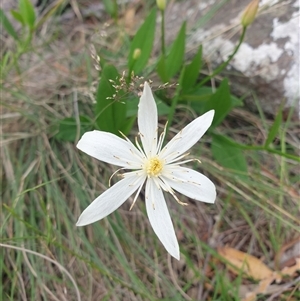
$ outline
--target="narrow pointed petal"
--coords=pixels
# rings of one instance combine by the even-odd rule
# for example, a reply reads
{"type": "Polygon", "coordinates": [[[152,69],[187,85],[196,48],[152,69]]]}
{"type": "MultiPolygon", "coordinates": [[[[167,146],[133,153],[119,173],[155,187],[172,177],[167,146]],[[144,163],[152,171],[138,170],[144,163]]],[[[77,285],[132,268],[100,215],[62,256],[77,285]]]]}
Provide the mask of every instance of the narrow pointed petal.
{"type": "Polygon", "coordinates": [[[194,145],[204,134],[210,126],[213,120],[214,114],[214,110],[211,110],[196,119],[189,124],[178,133],[163,149],[160,154],[160,157],[168,162],[176,158],[184,153],[194,145]]]}
{"type": "Polygon", "coordinates": [[[162,189],[158,188],[154,181],[148,178],[146,185],[146,208],[150,223],[155,233],[158,237],[170,255],[179,260],[180,256],[179,248],[173,225],[163,194],[162,189]]]}
{"type": "Polygon", "coordinates": [[[84,226],[95,222],[107,216],[117,209],[142,185],[145,180],[145,177],[126,176],[126,177],[118,182],[102,194],[97,198],[83,211],[78,220],[76,224],[78,226],[84,226]]]}
{"type": "Polygon", "coordinates": [[[215,186],[212,181],[202,174],[191,169],[179,166],[174,166],[170,165],[165,168],[165,174],[161,178],[175,190],[183,194],[192,199],[208,203],[214,203],[216,198],[216,190],[215,186]]]}
{"type": "Polygon", "coordinates": [[[140,152],[131,144],[125,140],[120,138],[113,134],[107,132],[99,131],[93,130],[95,131],[86,132],[79,141],[76,147],[91,156],[99,160],[115,165],[127,168],[133,169],[137,169],[141,168],[142,164],[142,156],[140,152]]]}
{"type": "Polygon", "coordinates": [[[138,125],[142,143],[145,153],[148,157],[152,155],[155,155],[157,143],[157,134],[158,124],[157,109],[155,101],[149,84],[145,82],[143,91],[142,95],[140,99],[138,111],[138,125]]]}

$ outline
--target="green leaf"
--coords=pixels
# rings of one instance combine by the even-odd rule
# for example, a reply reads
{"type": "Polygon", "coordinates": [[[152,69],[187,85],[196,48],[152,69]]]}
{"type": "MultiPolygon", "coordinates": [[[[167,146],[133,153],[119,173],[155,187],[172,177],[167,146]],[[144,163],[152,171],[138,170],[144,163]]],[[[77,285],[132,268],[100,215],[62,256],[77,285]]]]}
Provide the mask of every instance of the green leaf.
{"type": "Polygon", "coordinates": [[[10,36],[11,36],[16,40],[18,40],[18,36],[12,25],[9,20],[6,16],[2,9],[0,9],[0,22],[3,26],[4,28],[10,36]]]}
{"type": "Polygon", "coordinates": [[[212,137],[212,142],[211,146],[213,155],[216,161],[224,167],[238,172],[240,177],[246,179],[248,170],[247,169],[247,163],[242,151],[235,142],[231,139],[223,135],[213,134],[212,137]]]}
{"type": "MultiPolygon", "coordinates": [[[[189,94],[185,94],[181,95],[180,101],[190,101],[191,103],[192,104],[198,102],[205,102],[209,100],[213,94],[212,92],[212,88],[211,87],[201,86],[203,87],[198,87],[189,92],[189,94]]],[[[204,111],[200,112],[203,113],[203,112],[204,111]]]]}
{"type": "Polygon", "coordinates": [[[162,101],[161,99],[157,98],[156,97],[156,102],[158,111],[158,115],[161,116],[165,116],[169,114],[170,110],[170,106],[169,106],[162,101]]]}
{"type": "Polygon", "coordinates": [[[204,107],[204,112],[214,109],[215,110],[215,114],[212,126],[216,126],[222,122],[224,118],[225,118],[232,108],[232,103],[231,98],[230,91],[227,78],[225,78],[217,90],[210,98],[207,102],[204,107]]]}
{"type": "Polygon", "coordinates": [[[182,87],[182,82],[185,72],[185,66],[182,67],[179,77],[178,84],[175,91],[173,98],[172,96],[170,111],[168,115],[168,124],[166,128],[166,135],[168,134],[169,128],[173,121],[174,116],[178,101],[179,101],[179,99],[182,87]]]}
{"type": "Polygon", "coordinates": [[[135,116],[137,115],[139,99],[138,97],[135,97],[131,98],[126,101],[127,107],[126,117],[130,117],[135,116]]]}
{"type": "Polygon", "coordinates": [[[268,147],[270,143],[274,140],[278,132],[282,122],[282,113],[283,105],[281,105],[274,121],[274,122],[269,131],[268,136],[265,142],[264,146],[267,147],[268,147]]]}
{"type": "Polygon", "coordinates": [[[200,46],[198,51],[190,64],[186,66],[182,84],[182,91],[183,93],[187,91],[192,87],[193,87],[196,82],[200,72],[202,63],[202,46],[200,46]]]}
{"type": "Polygon", "coordinates": [[[233,95],[231,95],[231,100],[232,108],[236,107],[240,107],[243,106],[243,98],[241,98],[243,97],[239,98],[233,95]]]}
{"type": "Polygon", "coordinates": [[[103,69],[97,91],[96,97],[96,101],[95,112],[97,117],[96,119],[96,123],[100,130],[110,132],[115,134],[120,135],[119,130],[122,130],[122,124],[124,124],[126,116],[126,105],[122,102],[110,99],[116,93],[115,89],[112,84],[109,80],[117,81],[119,75],[115,67],[111,65],[106,64],[103,69]]]}
{"type": "Polygon", "coordinates": [[[157,72],[162,81],[166,83],[167,82],[169,82],[169,78],[166,72],[166,68],[165,57],[163,56],[162,55],[158,62],[157,67],[157,72]]]}
{"type": "Polygon", "coordinates": [[[72,117],[61,120],[59,124],[58,133],[53,137],[56,139],[60,141],[66,141],[73,142],[77,139],[75,138],[80,138],[83,134],[85,132],[92,129],[92,127],[91,122],[89,118],[85,116],[81,116],[79,117],[80,123],[80,131],[78,135],[78,130],[77,128],[78,126],[75,118],[72,117]]]}
{"type": "Polygon", "coordinates": [[[17,11],[15,10],[11,10],[10,12],[14,19],[23,25],[25,25],[25,22],[22,15],[17,11]]]}
{"type": "Polygon", "coordinates": [[[124,123],[122,124],[121,128],[121,132],[125,135],[127,136],[130,132],[133,126],[136,119],[136,115],[132,116],[128,118],[126,118],[124,123]]]}
{"type": "Polygon", "coordinates": [[[35,20],[36,19],[35,14],[34,8],[32,2],[29,0],[19,0],[19,11],[22,16],[25,23],[26,24],[32,29],[34,28],[35,20]]]}
{"type": "Polygon", "coordinates": [[[130,71],[134,71],[135,75],[139,73],[143,70],[146,65],[151,54],[155,34],[156,16],[156,10],[152,8],[152,10],[144,22],[138,30],[135,35],[133,39],[131,44],[130,49],[128,60],[128,67],[130,71]],[[136,49],[140,49],[140,56],[136,59],[132,58],[136,49]]]}
{"type": "Polygon", "coordinates": [[[7,67],[11,58],[14,57],[15,53],[14,55],[10,50],[7,50],[3,55],[1,60],[0,61],[0,78],[2,82],[3,82],[7,74],[6,74],[5,70],[7,67]]]}
{"type": "Polygon", "coordinates": [[[185,45],[185,35],[186,23],[184,22],[176,38],[171,47],[169,54],[165,58],[162,56],[158,63],[157,67],[157,71],[163,82],[169,82],[172,77],[179,71],[182,66],[184,57],[185,45]]]}
{"type": "Polygon", "coordinates": [[[115,0],[103,0],[103,1],[105,8],[106,11],[111,17],[116,18],[117,18],[118,14],[118,10],[117,1],[115,0]]]}
{"type": "Polygon", "coordinates": [[[213,93],[212,92],[212,88],[210,87],[203,86],[199,87],[199,86],[192,90],[187,94],[181,95],[181,97],[180,102],[184,101],[188,102],[188,103],[191,107],[198,115],[202,115],[205,111],[204,112],[204,107],[206,103],[211,97],[213,93]]]}

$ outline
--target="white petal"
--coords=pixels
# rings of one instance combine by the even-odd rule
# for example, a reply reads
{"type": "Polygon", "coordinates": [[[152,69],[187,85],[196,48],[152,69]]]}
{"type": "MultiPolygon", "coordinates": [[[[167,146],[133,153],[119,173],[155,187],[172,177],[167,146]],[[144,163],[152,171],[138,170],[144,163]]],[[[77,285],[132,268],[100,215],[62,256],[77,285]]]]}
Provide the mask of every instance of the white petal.
{"type": "Polygon", "coordinates": [[[97,198],[83,211],[78,220],[76,224],[78,226],[82,226],[90,224],[99,220],[105,217],[114,211],[122,205],[145,181],[145,177],[141,177],[137,178],[136,176],[129,175],[131,176],[127,176],[107,190],[97,198]]]}
{"type": "Polygon", "coordinates": [[[157,109],[155,101],[150,87],[147,82],[145,82],[143,91],[142,95],[140,99],[138,111],[138,125],[142,143],[144,150],[147,156],[155,155],[157,142],[157,134],[158,124],[157,109]]]}
{"type": "Polygon", "coordinates": [[[161,158],[166,160],[167,162],[172,160],[184,153],[189,149],[200,139],[210,126],[212,122],[214,115],[214,109],[208,112],[197,118],[180,131],[163,149],[160,154],[161,158]]]}
{"type": "Polygon", "coordinates": [[[174,257],[178,260],[180,256],[178,244],[174,229],[164,197],[161,188],[158,188],[154,181],[148,178],[146,185],[146,208],[150,223],[154,231],[168,252],[174,257]]]}
{"type": "Polygon", "coordinates": [[[214,203],[216,198],[216,190],[215,186],[212,181],[202,174],[191,169],[183,167],[177,165],[175,166],[170,165],[165,167],[164,173],[161,177],[164,181],[168,183],[173,189],[183,194],[192,199],[208,203],[214,203]]]}
{"type": "Polygon", "coordinates": [[[142,158],[141,154],[133,145],[113,134],[106,132],[93,130],[95,131],[86,132],[79,141],[76,147],[91,156],[99,160],[115,165],[132,169],[136,169],[141,168],[142,164],[142,158]]]}

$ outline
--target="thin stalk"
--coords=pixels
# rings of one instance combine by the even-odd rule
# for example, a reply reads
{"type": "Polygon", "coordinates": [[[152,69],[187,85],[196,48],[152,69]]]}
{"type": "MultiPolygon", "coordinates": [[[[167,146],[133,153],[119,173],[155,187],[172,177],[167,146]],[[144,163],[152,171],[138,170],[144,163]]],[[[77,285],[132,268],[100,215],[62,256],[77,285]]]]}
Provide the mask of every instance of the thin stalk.
{"type": "Polygon", "coordinates": [[[247,145],[243,147],[243,149],[248,150],[259,150],[264,151],[275,154],[279,155],[279,156],[287,158],[293,160],[297,162],[300,162],[300,158],[297,156],[293,155],[283,152],[279,151],[269,148],[263,147],[265,146],[247,146],[247,145]]]}
{"type": "MultiPolygon", "coordinates": [[[[281,147],[281,151],[282,153],[286,154],[286,133],[294,110],[294,106],[292,106],[284,126],[281,134],[280,135],[281,147]]],[[[286,173],[286,159],[282,156],[280,159],[280,188],[281,188],[284,186],[285,177],[286,173]]],[[[284,190],[280,189],[279,204],[279,207],[282,208],[284,200],[284,190]]],[[[281,237],[280,232],[281,232],[282,224],[279,219],[279,223],[278,223],[276,228],[277,234],[276,232],[277,237],[281,237]]],[[[279,241],[279,246],[281,245],[281,241],[279,241]]]]}
{"type": "Polygon", "coordinates": [[[161,47],[162,55],[165,59],[165,53],[166,55],[165,50],[165,15],[164,10],[161,10],[161,19],[162,17],[161,22],[161,47]]]}
{"type": "Polygon", "coordinates": [[[203,85],[212,78],[214,77],[227,67],[227,66],[235,55],[239,49],[243,41],[245,36],[246,30],[247,27],[243,27],[242,33],[240,37],[239,41],[235,49],[232,54],[228,57],[228,59],[224,62],[216,69],[214,71],[212,74],[206,77],[200,82],[199,86],[201,86],[203,85]]]}
{"type": "MultiPolygon", "coordinates": [[[[282,208],[284,195],[284,191],[283,187],[284,185],[284,181],[286,170],[286,160],[284,157],[280,157],[280,188],[279,203],[279,207],[282,208]]],[[[285,132],[281,136],[281,152],[286,154],[285,132]]],[[[278,238],[282,237],[280,234],[282,227],[280,220],[279,220],[277,224],[277,236],[278,238]]],[[[279,241],[278,248],[281,244],[281,241],[279,241]]]]}
{"type": "Polygon", "coordinates": [[[276,154],[281,156],[295,161],[296,162],[300,162],[300,158],[298,156],[290,154],[273,149],[270,148],[263,145],[262,146],[258,145],[247,145],[230,141],[232,146],[245,150],[265,151],[271,153],[276,154]]]}

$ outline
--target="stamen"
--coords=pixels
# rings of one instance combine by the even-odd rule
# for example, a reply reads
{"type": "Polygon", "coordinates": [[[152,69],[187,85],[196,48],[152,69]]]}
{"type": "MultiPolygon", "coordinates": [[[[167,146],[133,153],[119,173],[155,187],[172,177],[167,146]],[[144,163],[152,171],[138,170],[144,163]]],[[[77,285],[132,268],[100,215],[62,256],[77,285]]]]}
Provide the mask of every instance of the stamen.
{"type": "Polygon", "coordinates": [[[109,181],[109,187],[111,187],[111,181],[114,175],[120,171],[121,170],[127,169],[125,168],[120,168],[117,170],[110,176],[109,181]]]}
{"type": "Polygon", "coordinates": [[[149,151],[148,157],[151,157],[156,155],[157,153],[157,138],[158,132],[158,128],[157,126],[155,136],[153,138],[151,147],[149,151]]]}
{"type": "Polygon", "coordinates": [[[157,186],[158,184],[164,191],[169,192],[168,188],[165,184],[160,178],[156,178],[157,182],[157,186]]]}
{"type": "Polygon", "coordinates": [[[116,159],[121,161],[121,164],[119,165],[124,165],[125,162],[127,164],[125,165],[129,165],[123,168],[128,169],[137,169],[142,168],[143,161],[142,159],[138,157],[133,154],[133,156],[137,159],[138,159],[137,161],[122,159],[116,156],[112,156],[116,159]]]}
{"type": "Polygon", "coordinates": [[[176,195],[174,191],[170,186],[169,184],[164,181],[160,178],[159,179],[160,183],[161,187],[166,191],[169,192],[180,205],[187,206],[188,204],[184,202],[181,202],[176,195]],[[162,184],[163,182],[163,185],[161,185],[162,184]],[[164,189],[163,187],[164,185],[164,189]]]}
{"type": "MultiPolygon", "coordinates": [[[[202,185],[198,182],[193,181],[189,180],[186,180],[181,178],[177,176],[174,176],[174,174],[171,174],[170,177],[167,173],[166,175],[163,175],[167,178],[169,177],[171,180],[176,181],[182,183],[190,183],[192,184],[201,186],[202,185]]],[[[188,172],[187,170],[186,172],[188,172]]]]}
{"type": "Polygon", "coordinates": [[[166,158],[165,159],[168,163],[169,164],[170,164],[179,160],[180,160],[185,157],[189,155],[191,153],[186,153],[172,160],[168,161],[168,159],[166,159],[170,156],[174,156],[174,153],[172,153],[166,158]]]}
{"type": "Polygon", "coordinates": [[[171,165],[175,165],[173,166],[184,164],[188,162],[196,161],[201,164],[202,162],[198,159],[189,159],[184,161],[178,162],[177,162],[171,165]]]}
{"type": "Polygon", "coordinates": [[[158,177],[153,177],[153,180],[159,191],[160,190],[161,190],[162,187],[160,186],[159,179],[158,177]]]}
{"type": "Polygon", "coordinates": [[[157,157],[153,157],[147,160],[146,160],[144,168],[149,178],[152,177],[157,177],[160,175],[164,165],[162,161],[162,160],[158,159],[160,158],[156,156],[157,157]]]}
{"type": "Polygon", "coordinates": [[[165,125],[164,129],[159,138],[159,141],[157,147],[156,154],[158,154],[161,150],[164,139],[165,138],[166,130],[168,122],[168,120],[165,125]]]}
{"type": "Polygon", "coordinates": [[[146,159],[146,155],[142,149],[138,141],[138,139],[136,136],[135,139],[136,145],[138,149],[144,156],[146,159]]]}
{"type": "MultiPolygon", "coordinates": [[[[127,138],[129,137],[127,137],[120,131],[119,131],[120,133],[125,139],[132,147],[132,148],[136,150],[136,146],[127,138]]],[[[131,149],[130,148],[131,153],[137,158],[141,161],[144,159],[142,156],[141,156],[140,157],[138,152],[135,152],[131,149]]],[[[141,151],[141,155],[142,155],[145,156],[143,150],[142,152],[139,148],[140,153],[141,151]]]]}
{"type": "Polygon", "coordinates": [[[144,184],[144,180],[143,182],[140,186],[137,192],[131,205],[129,209],[129,211],[131,211],[137,200],[138,196],[139,195],[142,188],[144,184]]]}

